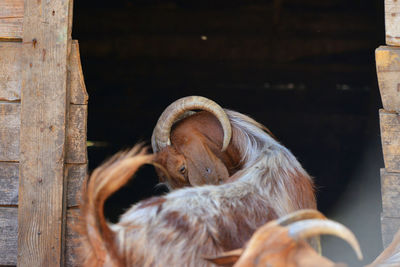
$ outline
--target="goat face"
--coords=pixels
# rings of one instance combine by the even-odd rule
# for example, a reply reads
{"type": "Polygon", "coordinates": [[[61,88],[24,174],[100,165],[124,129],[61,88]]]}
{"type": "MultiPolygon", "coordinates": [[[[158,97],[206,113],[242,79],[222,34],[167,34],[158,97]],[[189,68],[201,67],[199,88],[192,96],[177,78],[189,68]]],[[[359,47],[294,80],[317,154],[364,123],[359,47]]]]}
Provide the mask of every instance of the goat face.
{"type": "Polygon", "coordinates": [[[361,251],[357,240],[351,231],[344,226],[336,222],[326,219],[322,214],[315,210],[300,210],[277,220],[268,223],[258,229],[253,235],[244,249],[237,249],[233,251],[227,252],[217,257],[208,259],[218,265],[241,267],[253,267],[264,266],[279,267],[284,266],[293,267],[297,266],[310,267],[321,267],[346,266],[341,264],[337,264],[318,254],[304,239],[323,234],[331,234],[342,238],[350,244],[357,254],[358,258],[362,259],[361,251]]]}
{"type": "Polygon", "coordinates": [[[162,114],[155,128],[152,139],[153,151],[158,153],[154,161],[165,168],[166,173],[158,172],[161,182],[164,182],[172,188],[177,188],[190,185],[194,186],[208,184],[220,184],[227,180],[230,175],[235,171],[240,163],[239,153],[229,144],[231,136],[231,126],[228,118],[223,109],[213,102],[210,106],[210,100],[199,97],[187,97],[178,100],[169,106],[162,114]],[[210,112],[200,112],[182,119],[175,124],[172,130],[172,126],[182,115],[185,117],[190,109],[206,109],[210,112]]]}

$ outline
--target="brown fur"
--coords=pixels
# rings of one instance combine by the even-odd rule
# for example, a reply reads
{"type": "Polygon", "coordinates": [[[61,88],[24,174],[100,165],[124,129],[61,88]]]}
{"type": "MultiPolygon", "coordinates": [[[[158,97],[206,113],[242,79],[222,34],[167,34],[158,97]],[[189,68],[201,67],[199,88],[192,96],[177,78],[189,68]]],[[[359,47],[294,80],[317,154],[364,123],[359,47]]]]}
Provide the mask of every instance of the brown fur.
{"type": "MultiPolygon", "coordinates": [[[[226,250],[242,247],[256,229],[268,221],[287,214],[301,208],[316,208],[312,180],[290,152],[264,131],[262,126],[247,116],[229,110],[228,114],[233,126],[232,142],[235,153],[221,157],[219,143],[211,141],[216,136],[197,133],[191,136],[194,147],[184,159],[193,165],[188,164],[189,175],[181,180],[197,186],[178,189],[162,197],[158,197],[138,203],[125,212],[117,224],[109,225],[105,222],[103,211],[104,200],[126,182],[139,166],[154,158],[139,152],[137,147],[131,152],[118,155],[93,173],[88,185],[88,190],[84,191],[84,200],[81,219],[84,239],[83,243],[86,248],[84,255],[89,266],[210,266],[211,264],[203,259],[203,255],[216,255],[226,250]],[[226,169],[226,175],[214,177],[200,174],[216,161],[226,169]],[[230,180],[219,184],[220,179],[228,179],[230,167],[226,168],[230,164],[235,168],[241,166],[237,171],[233,171],[230,180]],[[191,177],[190,173],[197,172],[197,175],[191,177]],[[214,185],[215,178],[218,185],[214,185]]],[[[157,165],[162,165],[163,161],[158,161],[157,165]]]]}
{"type": "Polygon", "coordinates": [[[173,128],[171,134],[171,146],[167,146],[157,153],[155,161],[161,165],[167,170],[170,177],[166,177],[163,173],[159,172],[161,182],[165,182],[173,189],[180,188],[186,186],[195,186],[207,184],[220,184],[226,181],[229,177],[242,167],[240,153],[234,145],[230,144],[224,153],[221,150],[223,135],[222,129],[217,119],[210,112],[199,112],[178,122],[173,128]],[[186,170],[180,171],[183,165],[186,170]]]}
{"type": "MultiPolygon", "coordinates": [[[[124,260],[119,254],[115,245],[115,233],[111,230],[106,221],[103,211],[105,200],[112,194],[125,184],[138,169],[141,165],[152,162],[153,156],[145,153],[146,149],[139,146],[134,147],[131,151],[117,154],[93,172],[88,183],[83,185],[82,192],[82,204],[80,209],[81,213],[80,215],[81,219],[77,230],[82,237],[81,240],[82,244],[80,254],[83,261],[83,266],[124,266],[124,260]],[[108,177],[113,177],[113,179],[105,179],[108,177]]],[[[142,207],[152,205],[148,199],[147,202],[142,202],[142,207]]],[[[163,202],[157,199],[157,204],[163,202]]]]}
{"type": "Polygon", "coordinates": [[[240,267],[262,267],[266,266],[277,267],[332,267],[347,266],[342,264],[337,264],[324,257],[319,255],[307,242],[303,240],[297,241],[291,238],[288,233],[288,228],[278,225],[273,221],[259,228],[254,234],[244,249],[239,249],[224,253],[210,260],[218,265],[240,267]]]}

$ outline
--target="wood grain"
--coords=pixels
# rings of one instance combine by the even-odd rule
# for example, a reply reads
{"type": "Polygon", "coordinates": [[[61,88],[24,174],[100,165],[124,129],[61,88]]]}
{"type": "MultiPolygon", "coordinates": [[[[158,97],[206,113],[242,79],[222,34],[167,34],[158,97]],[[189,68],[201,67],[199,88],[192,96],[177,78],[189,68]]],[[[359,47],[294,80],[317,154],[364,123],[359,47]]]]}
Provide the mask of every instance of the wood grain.
{"type": "Polygon", "coordinates": [[[67,106],[67,61],[70,49],[69,22],[71,0],[57,1],[47,1],[25,0],[21,70],[22,82],[20,149],[20,174],[18,220],[18,266],[62,266],[64,255],[63,251],[65,211],[64,192],[64,157],[66,134],[67,106]]]}
{"type": "Polygon", "coordinates": [[[395,47],[381,46],[375,51],[377,73],[380,92],[383,106],[385,110],[391,111],[395,111],[400,112],[400,47],[395,47]]]}
{"type": "Polygon", "coordinates": [[[68,173],[67,178],[67,206],[70,207],[76,207],[79,205],[80,199],[79,193],[80,193],[83,181],[86,179],[87,173],[87,164],[67,164],[68,173]]]}
{"type": "Polygon", "coordinates": [[[382,214],[381,217],[382,236],[383,246],[386,248],[391,242],[395,234],[400,228],[400,218],[387,216],[384,214],[382,214]]]}
{"type": "Polygon", "coordinates": [[[400,171],[400,121],[400,117],[397,113],[389,112],[381,109],[379,112],[380,118],[381,140],[385,166],[390,172],[396,172],[400,171]]]}
{"type": "Polygon", "coordinates": [[[7,265],[16,265],[17,261],[17,235],[18,223],[17,218],[18,212],[16,207],[0,207],[0,266],[7,265]]]}
{"type": "Polygon", "coordinates": [[[20,103],[0,103],[0,161],[19,161],[19,145],[20,123],[20,103]]]}
{"type": "MultiPolygon", "coordinates": [[[[20,142],[19,138],[20,132],[20,103],[0,103],[0,128],[0,161],[19,161],[19,152],[20,142]]],[[[68,119],[69,126],[67,132],[66,163],[77,163],[79,164],[87,162],[87,150],[86,146],[87,124],[87,105],[75,105],[71,104],[68,119]]]]}
{"type": "Polygon", "coordinates": [[[19,168],[19,163],[0,162],[0,205],[18,205],[18,188],[19,168]]]}
{"type": "MultiPolygon", "coordinates": [[[[0,162],[0,205],[18,205],[18,190],[19,168],[19,163],[4,162],[0,162]]],[[[66,176],[67,184],[67,207],[77,207],[79,203],[79,193],[81,189],[82,183],[85,179],[87,175],[87,164],[66,164],[67,172],[67,178],[66,176]]]]}
{"type": "Polygon", "coordinates": [[[79,49],[79,44],[77,40],[73,40],[72,43],[71,51],[68,68],[69,74],[69,83],[71,94],[71,104],[88,104],[88,95],[86,89],[81,63],[79,49]]]}
{"type": "Polygon", "coordinates": [[[79,210],[75,209],[68,209],[67,213],[67,217],[66,240],[66,251],[65,249],[66,266],[70,267],[75,266],[80,266],[80,262],[77,256],[77,249],[78,251],[80,245],[79,238],[79,234],[75,231],[77,222],[78,222],[79,210]]]}
{"type": "Polygon", "coordinates": [[[0,0],[0,39],[4,38],[9,39],[18,39],[22,38],[22,30],[24,10],[24,0],[0,0]]]}
{"type": "Polygon", "coordinates": [[[383,212],[385,216],[394,217],[400,217],[400,205],[399,207],[400,199],[400,173],[394,173],[388,172],[384,169],[381,169],[381,179],[382,201],[382,206],[383,212]]]}
{"type": "MultiPolygon", "coordinates": [[[[17,42],[0,42],[0,100],[9,101],[19,101],[21,97],[21,54],[22,44],[17,42]]],[[[72,44],[68,67],[68,76],[71,93],[71,103],[76,104],[88,104],[88,94],[87,94],[81,65],[78,41],[74,40],[72,44]]]]}
{"type": "Polygon", "coordinates": [[[385,0],[385,20],[386,40],[386,44],[396,46],[400,46],[400,3],[396,0],[385,0]]]}
{"type": "Polygon", "coordinates": [[[20,99],[21,75],[21,43],[11,42],[0,42],[0,100],[9,101],[16,101],[20,99]]]}
{"type": "Polygon", "coordinates": [[[71,104],[69,110],[69,115],[67,131],[67,138],[66,163],[87,163],[87,149],[86,145],[87,127],[87,105],[75,105],[71,104]]]}

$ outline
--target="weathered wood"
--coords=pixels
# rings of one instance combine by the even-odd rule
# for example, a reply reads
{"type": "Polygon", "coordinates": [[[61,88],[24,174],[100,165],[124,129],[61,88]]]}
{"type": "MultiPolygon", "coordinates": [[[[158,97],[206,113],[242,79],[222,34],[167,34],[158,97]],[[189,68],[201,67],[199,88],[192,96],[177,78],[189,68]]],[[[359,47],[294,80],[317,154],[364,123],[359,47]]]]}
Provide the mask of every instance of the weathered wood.
{"type": "Polygon", "coordinates": [[[78,239],[79,235],[76,231],[76,226],[79,214],[79,210],[75,209],[68,209],[67,213],[67,217],[66,240],[66,251],[65,249],[66,266],[70,267],[75,266],[80,266],[81,264],[77,257],[77,249],[79,249],[80,243],[78,239]]]}
{"type": "Polygon", "coordinates": [[[19,165],[18,163],[0,162],[0,205],[18,205],[18,191],[19,165]]]}
{"type": "Polygon", "coordinates": [[[0,207],[0,266],[7,265],[16,265],[17,261],[17,235],[18,223],[17,218],[18,212],[16,207],[0,207]]]}
{"type": "Polygon", "coordinates": [[[84,181],[87,175],[87,164],[67,164],[68,173],[67,178],[67,206],[70,207],[76,207],[78,206],[80,201],[79,196],[83,181],[84,181]]]}
{"type": "Polygon", "coordinates": [[[66,134],[67,106],[67,63],[70,42],[69,29],[69,13],[71,1],[67,0],[51,2],[47,1],[25,0],[23,31],[22,60],[21,66],[22,74],[21,124],[20,139],[20,171],[19,194],[18,223],[18,266],[62,266],[64,257],[63,248],[65,212],[64,193],[64,157],[66,134]]]}
{"type": "Polygon", "coordinates": [[[11,42],[0,42],[0,100],[11,101],[15,101],[20,99],[21,75],[20,76],[21,65],[21,43],[11,42]]]}
{"type": "Polygon", "coordinates": [[[381,179],[382,201],[382,206],[383,212],[385,216],[394,217],[400,217],[400,173],[394,173],[388,172],[384,169],[381,169],[381,179]]]}
{"type": "Polygon", "coordinates": [[[66,163],[87,163],[87,150],[86,146],[87,126],[87,105],[75,105],[71,104],[69,111],[69,116],[67,132],[67,138],[66,163]]]}
{"type": "Polygon", "coordinates": [[[385,166],[390,172],[395,171],[397,172],[400,171],[400,137],[399,139],[400,133],[400,116],[396,113],[392,112],[388,112],[382,109],[379,112],[380,118],[381,140],[385,166]]]}
{"type": "Polygon", "coordinates": [[[88,104],[88,95],[86,89],[81,63],[79,49],[79,44],[77,40],[73,40],[72,43],[71,51],[68,68],[69,74],[69,84],[71,92],[71,104],[88,104]]]}
{"type": "Polygon", "coordinates": [[[0,161],[15,161],[19,160],[19,145],[20,123],[20,103],[0,103],[0,161]]]}
{"type": "Polygon", "coordinates": [[[390,111],[395,111],[400,112],[400,47],[395,47],[381,46],[376,49],[376,63],[378,80],[380,92],[384,109],[390,111]]]}
{"type": "Polygon", "coordinates": [[[386,216],[383,212],[381,218],[382,236],[383,246],[386,248],[391,242],[393,238],[395,233],[400,229],[400,218],[386,216]]]}
{"type": "Polygon", "coordinates": [[[4,38],[11,39],[20,39],[22,36],[22,29],[24,9],[24,0],[0,0],[0,39],[4,38]]]}
{"type": "MultiPolygon", "coordinates": [[[[0,42],[0,100],[11,101],[19,101],[21,94],[21,54],[22,44],[17,42],[0,42]]],[[[87,104],[88,100],[88,93],[87,95],[80,59],[79,46],[78,42],[75,40],[72,45],[68,67],[69,75],[68,74],[71,93],[71,103],[76,104],[87,104]]]]}
{"type": "MultiPolygon", "coordinates": [[[[18,193],[19,163],[4,162],[0,162],[0,205],[18,205],[18,193]]],[[[82,183],[86,177],[87,173],[87,164],[66,164],[67,172],[67,207],[74,207],[78,206],[79,202],[79,193],[81,189],[82,183]]]]}
{"type": "MultiPolygon", "coordinates": [[[[0,161],[19,161],[19,148],[20,116],[20,103],[0,103],[0,123],[3,127],[0,127],[0,161]]],[[[69,163],[87,163],[86,142],[87,107],[86,105],[71,105],[70,109],[69,120],[71,127],[68,128],[68,136],[67,157],[66,161],[69,163]]]]}
{"type": "Polygon", "coordinates": [[[386,44],[390,45],[399,46],[400,46],[400,3],[396,0],[385,0],[385,18],[386,40],[386,44]]]}
{"type": "MultiPolygon", "coordinates": [[[[0,103],[0,128],[0,161],[19,161],[19,152],[20,142],[19,138],[20,130],[20,103],[0,103]]],[[[75,105],[71,104],[68,119],[69,126],[67,132],[66,163],[87,163],[86,134],[87,136],[87,105],[75,105]]]]}

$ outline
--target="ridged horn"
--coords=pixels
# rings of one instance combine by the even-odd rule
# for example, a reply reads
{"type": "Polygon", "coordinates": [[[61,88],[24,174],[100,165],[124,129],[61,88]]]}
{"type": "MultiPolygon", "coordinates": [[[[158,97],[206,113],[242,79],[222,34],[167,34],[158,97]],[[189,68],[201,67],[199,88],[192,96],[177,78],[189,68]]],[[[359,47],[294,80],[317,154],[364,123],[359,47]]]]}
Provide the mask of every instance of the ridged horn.
{"type": "Polygon", "coordinates": [[[280,218],[276,221],[278,225],[285,226],[286,226],[295,222],[303,220],[312,219],[326,219],[326,217],[320,212],[314,209],[305,209],[301,210],[298,210],[280,218]]]}
{"type": "Polygon", "coordinates": [[[358,242],[356,238],[352,232],[348,228],[341,224],[331,220],[310,219],[293,223],[288,226],[288,233],[293,239],[298,240],[304,240],[304,239],[324,234],[328,234],[336,236],[348,242],[355,252],[359,260],[363,260],[363,256],[358,242]]]}
{"type": "Polygon", "coordinates": [[[177,100],[168,106],[161,115],[154,129],[151,140],[153,150],[154,154],[164,147],[171,144],[170,139],[170,134],[172,126],[177,120],[181,119],[183,115],[188,114],[187,111],[194,110],[204,110],[209,112],[216,116],[222,127],[224,135],[222,148],[221,151],[225,151],[228,146],[232,135],[231,125],[228,117],[222,107],[213,101],[204,97],[198,96],[189,96],[177,100]]]}

